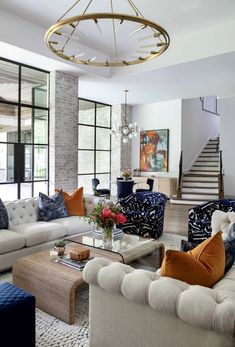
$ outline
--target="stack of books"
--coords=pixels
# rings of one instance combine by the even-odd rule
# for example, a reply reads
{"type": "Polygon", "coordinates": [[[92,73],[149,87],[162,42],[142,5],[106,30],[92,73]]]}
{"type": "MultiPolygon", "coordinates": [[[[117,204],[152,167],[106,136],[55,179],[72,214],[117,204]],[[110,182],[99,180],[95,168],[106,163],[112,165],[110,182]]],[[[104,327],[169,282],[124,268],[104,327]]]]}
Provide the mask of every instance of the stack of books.
{"type": "MultiPolygon", "coordinates": [[[[118,238],[122,236],[123,236],[124,233],[123,233],[122,229],[114,228],[113,231],[113,236],[114,238],[118,238]]],[[[103,233],[102,229],[95,229],[94,231],[94,235],[98,237],[102,238],[103,233]]]]}
{"type": "Polygon", "coordinates": [[[68,266],[77,270],[82,271],[89,260],[93,259],[94,258],[90,257],[88,259],[80,261],[76,260],[73,260],[68,257],[63,257],[59,259],[58,262],[64,265],[68,266]]]}

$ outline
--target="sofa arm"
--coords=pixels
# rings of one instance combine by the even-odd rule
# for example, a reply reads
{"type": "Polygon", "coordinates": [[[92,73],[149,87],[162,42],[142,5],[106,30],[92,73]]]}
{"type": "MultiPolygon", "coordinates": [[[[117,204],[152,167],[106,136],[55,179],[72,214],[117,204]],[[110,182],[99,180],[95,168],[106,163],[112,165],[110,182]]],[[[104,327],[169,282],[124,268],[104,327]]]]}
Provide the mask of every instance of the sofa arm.
{"type": "Polygon", "coordinates": [[[173,315],[190,324],[199,327],[235,336],[235,293],[228,290],[217,290],[195,285],[192,286],[181,281],[165,277],[161,277],[155,273],[143,270],[136,270],[127,265],[101,258],[96,258],[88,262],[83,272],[83,277],[85,281],[92,285],[101,287],[106,291],[118,294],[124,296],[130,301],[148,305],[153,309],[157,311],[173,315]]]}

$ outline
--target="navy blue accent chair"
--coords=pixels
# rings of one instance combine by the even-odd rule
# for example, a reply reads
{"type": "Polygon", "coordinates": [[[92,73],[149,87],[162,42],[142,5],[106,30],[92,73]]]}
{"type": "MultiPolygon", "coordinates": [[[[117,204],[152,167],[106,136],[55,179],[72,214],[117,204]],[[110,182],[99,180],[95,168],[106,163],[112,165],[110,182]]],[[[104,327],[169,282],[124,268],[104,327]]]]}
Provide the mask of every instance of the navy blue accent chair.
{"type": "Polygon", "coordinates": [[[99,196],[105,196],[109,197],[110,195],[110,189],[97,189],[97,187],[100,183],[99,179],[95,178],[93,179],[92,180],[92,187],[94,194],[94,195],[99,196]]]}
{"type": "Polygon", "coordinates": [[[117,180],[116,185],[117,183],[117,197],[118,199],[123,198],[127,196],[128,196],[133,193],[134,180],[117,180]]]}
{"type": "Polygon", "coordinates": [[[235,200],[227,199],[221,199],[219,200],[214,200],[198,206],[191,208],[188,213],[189,218],[188,225],[188,241],[193,242],[199,244],[210,237],[212,232],[211,225],[211,219],[212,215],[215,210],[220,210],[226,212],[235,211],[235,200]]]}
{"type": "Polygon", "coordinates": [[[163,232],[164,216],[165,205],[167,201],[166,195],[160,193],[146,192],[140,192],[138,193],[132,194],[124,198],[119,199],[118,204],[121,208],[123,213],[127,219],[127,222],[119,227],[126,233],[138,235],[142,237],[150,237],[156,239],[161,236],[163,232]]]}
{"type": "Polygon", "coordinates": [[[35,297],[23,290],[11,284],[3,281],[0,285],[0,328],[1,332],[0,339],[0,345],[3,347],[11,347],[15,346],[30,347],[35,347],[35,297]]]}
{"type": "Polygon", "coordinates": [[[148,186],[149,184],[149,189],[141,189],[143,188],[136,189],[136,193],[137,192],[152,191],[153,190],[154,180],[149,178],[148,178],[146,183],[147,183],[148,186]]]}

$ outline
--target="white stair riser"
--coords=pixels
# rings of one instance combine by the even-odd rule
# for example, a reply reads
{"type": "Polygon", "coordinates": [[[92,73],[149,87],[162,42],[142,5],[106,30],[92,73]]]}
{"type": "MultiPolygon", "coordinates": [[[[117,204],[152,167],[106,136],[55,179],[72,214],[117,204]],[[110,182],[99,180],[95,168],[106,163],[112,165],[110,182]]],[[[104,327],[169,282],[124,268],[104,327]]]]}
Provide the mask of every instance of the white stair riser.
{"type": "Polygon", "coordinates": [[[217,171],[212,172],[208,171],[203,171],[203,172],[197,169],[197,170],[190,171],[189,173],[192,174],[196,174],[211,175],[218,176],[219,172],[217,171]]]}
{"type": "Polygon", "coordinates": [[[203,195],[197,194],[183,194],[182,192],[182,198],[189,199],[199,199],[212,200],[220,198],[217,196],[219,195],[202,194],[203,195]]]}
{"type": "Polygon", "coordinates": [[[194,170],[201,171],[201,170],[204,171],[208,171],[206,170],[213,171],[217,171],[219,174],[219,171],[218,166],[214,167],[209,166],[211,167],[205,166],[207,167],[203,166],[193,166],[191,170],[190,171],[194,170]]]}
{"type": "Polygon", "coordinates": [[[218,153],[218,150],[216,146],[208,146],[204,148],[203,151],[204,152],[205,152],[209,151],[210,153],[210,151],[218,153]]]}
{"type": "Polygon", "coordinates": [[[203,176],[205,177],[199,176],[184,176],[183,182],[184,180],[184,182],[188,181],[191,182],[195,180],[198,181],[203,181],[218,182],[218,178],[217,176],[213,177],[209,177],[203,176]]]}
{"type": "Polygon", "coordinates": [[[193,187],[209,187],[218,188],[218,183],[217,181],[213,182],[201,182],[187,181],[183,180],[183,186],[188,187],[188,186],[193,187]]]}
{"type": "Polygon", "coordinates": [[[212,188],[214,189],[200,188],[200,189],[196,187],[194,188],[189,188],[183,187],[182,189],[182,193],[198,193],[208,194],[210,195],[211,193],[216,194],[220,193],[218,191],[218,187],[212,188]]]}
{"type": "Polygon", "coordinates": [[[219,154],[217,153],[202,153],[198,156],[201,157],[208,157],[219,158],[219,154]]]}

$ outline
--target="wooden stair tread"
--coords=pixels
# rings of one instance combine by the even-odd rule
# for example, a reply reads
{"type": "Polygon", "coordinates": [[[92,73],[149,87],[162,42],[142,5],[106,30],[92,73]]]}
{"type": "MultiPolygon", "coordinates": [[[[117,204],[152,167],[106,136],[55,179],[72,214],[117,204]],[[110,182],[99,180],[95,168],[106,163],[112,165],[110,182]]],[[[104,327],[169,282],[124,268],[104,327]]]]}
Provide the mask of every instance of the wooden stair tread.
{"type": "Polygon", "coordinates": [[[194,163],[193,167],[218,167],[218,165],[209,165],[207,164],[208,165],[203,164],[205,165],[195,165],[194,163]]]}
{"type": "Polygon", "coordinates": [[[210,152],[206,151],[202,151],[201,154],[208,154],[215,153],[215,154],[219,152],[217,151],[208,151],[210,152]]]}
{"type": "Polygon", "coordinates": [[[219,163],[219,160],[196,160],[196,163],[219,163]]]}
{"type": "MultiPolygon", "coordinates": [[[[205,170],[201,170],[199,171],[201,172],[215,172],[216,173],[218,171],[219,173],[219,170],[205,170]]],[[[190,169],[192,170],[188,170],[191,172],[196,171],[198,171],[200,170],[194,169],[196,170],[190,169]]]]}

